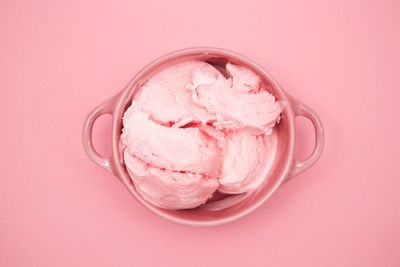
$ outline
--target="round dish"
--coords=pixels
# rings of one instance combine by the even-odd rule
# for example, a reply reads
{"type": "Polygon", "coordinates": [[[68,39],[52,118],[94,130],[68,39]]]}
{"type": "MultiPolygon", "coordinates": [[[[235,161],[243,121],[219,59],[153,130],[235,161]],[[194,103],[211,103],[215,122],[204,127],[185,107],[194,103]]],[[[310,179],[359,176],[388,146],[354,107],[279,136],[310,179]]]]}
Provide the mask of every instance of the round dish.
{"type": "Polygon", "coordinates": [[[115,96],[96,107],[86,118],[83,129],[83,147],[89,158],[101,167],[119,178],[130,192],[141,204],[154,213],[175,223],[197,226],[208,226],[224,224],[240,218],[253,211],[267,200],[282,184],[305,170],[317,161],[323,151],[324,133],[322,124],[316,113],[308,107],[284,91],[271,75],[250,59],[231,51],[218,48],[200,47],[185,49],[170,53],[152,62],[134,76],[125,88],[115,96]],[[230,204],[223,208],[215,208],[211,205],[188,210],[169,210],[156,207],[144,200],[136,190],[126,169],[120,147],[120,140],[123,114],[130,105],[135,94],[150,77],[161,70],[174,64],[190,60],[200,60],[209,62],[217,66],[226,64],[228,62],[248,68],[260,76],[263,82],[274,96],[286,104],[280,122],[273,128],[277,133],[277,148],[275,160],[271,171],[261,187],[249,194],[239,195],[229,199],[230,204]],[[314,149],[310,156],[303,161],[296,161],[293,156],[295,140],[295,133],[294,120],[296,116],[304,116],[312,122],[315,132],[315,144],[314,149]],[[107,158],[97,153],[92,144],[92,131],[95,120],[104,114],[112,114],[112,156],[107,158]]]}

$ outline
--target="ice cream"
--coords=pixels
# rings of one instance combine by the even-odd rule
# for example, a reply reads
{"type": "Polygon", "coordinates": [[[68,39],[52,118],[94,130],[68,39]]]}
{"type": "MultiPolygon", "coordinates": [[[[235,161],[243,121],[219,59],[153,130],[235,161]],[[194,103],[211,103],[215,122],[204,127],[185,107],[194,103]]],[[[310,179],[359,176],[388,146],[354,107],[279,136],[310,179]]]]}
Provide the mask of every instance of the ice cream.
{"type": "Polygon", "coordinates": [[[124,114],[121,141],[123,145],[125,165],[137,190],[146,200],[159,207],[170,209],[188,209],[197,207],[205,203],[216,190],[228,194],[244,193],[255,189],[262,184],[271,168],[274,157],[273,153],[276,137],[273,127],[278,122],[284,105],[264,88],[260,77],[250,70],[230,63],[226,64],[224,74],[212,65],[202,61],[188,61],[173,65],[159,72],[149,79],[135,96],[131,105],[124,114]]]}

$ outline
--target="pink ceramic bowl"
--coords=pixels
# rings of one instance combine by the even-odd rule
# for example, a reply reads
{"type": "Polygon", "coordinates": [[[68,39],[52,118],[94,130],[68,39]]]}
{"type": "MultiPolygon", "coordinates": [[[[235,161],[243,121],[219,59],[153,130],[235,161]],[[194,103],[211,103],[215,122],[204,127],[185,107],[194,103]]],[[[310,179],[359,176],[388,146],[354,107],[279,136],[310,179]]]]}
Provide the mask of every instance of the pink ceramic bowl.
{"type": "Polygon", "coordinates": [[[253,61],[241,55],[224,49],[204,47],[181,50],[168,54],[156,60],[147,66],[136,75],[123,90],[113,97],[96,107],[86,118],[83,129],[83,144],[86,154],[98,165],[119,178],[130,192],[141,204],[154,213],[173,222],[197,226],[209,226],[227,223],[240,218],[250,213],[266,201],[283,183],[309,168],[320,156],[323,150],[324,136],[322,123],[314,111],[284,91],[274,79],[263,69],[253,61]],[[216,200],[204,206],[190,210],[168,210],[156,207],[144,200],[136,190],[126,170],[120,148],[120,137],[122,125],[122,117],[125,111],[130,105],[135,94],[150,76],[171,65],[179,62],[193,59],[202,60],[209,62],[217,66],[223,66],[228,62],[247,67],[262,77],[264,83],[273,95],[286,103],[280,122],[274,129],[278,134],[278,142],[275,161],[271,172],[261,187],[250,194],[244,194],[220,200],[216,200]],[[315,146],[311,155],[304,161],[294,160],[295,126],[294,120],[296,116],[304,116],[312,122],[315,129],[315,146]],[[104,114],[112,114],[112,156],[108,158],[98,154],[92,145],[92,131],[95,120],[104,114]]]}

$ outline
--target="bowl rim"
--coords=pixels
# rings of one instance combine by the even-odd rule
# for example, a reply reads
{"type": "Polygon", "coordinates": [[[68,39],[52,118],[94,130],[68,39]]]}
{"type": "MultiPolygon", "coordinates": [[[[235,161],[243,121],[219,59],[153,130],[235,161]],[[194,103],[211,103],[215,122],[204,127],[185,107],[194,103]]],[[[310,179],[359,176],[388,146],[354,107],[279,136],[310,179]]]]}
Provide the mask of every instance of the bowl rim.
{"type": "Polygon", "coordinates": [[[124,88],[124,89],[113,98],[115,105],[112,114],[112,146],[111,169],[114,175],[118,176],[125,186],[135,198],[147,209],[160,217],[172,222],[185,225],[196,226],[212,226],[219,225],[235,221],[249,214],[266,202],[285,181],[293,164],[295,132],[294,129],[294,115],[291,96],[284,91],[277,81],[273,78],[271,74],[254,61],[236,52],[222,48],[203,46],[205,47],[192,47],[180,49],[166,54],[155,59],[148,64],[138,72],[133,77],[124,88]],[[271,84],[278,93],[281,100],[287,103],[284,111],[285,117],[288,121],[288,150],[285,164],[282,170],[280,177],[276,179],[275,183],[263,197],[252,205],[250,205],[241,211],[223,218],[211,219],[208,221],[199,221],[180,218],[165,212],[161,212],[159,208],[154,206],[142,198],[136,191],[130,178],[124,172],[125,167],[120,163],[121,159],[120,154],[120,132],[117,131],[119,123],[123,119],[118,115],[124,107],[133,87],[150,71],[167,62],[183,56],[196,55],[203,55],[214,54],[226,57],[230,57],[245,63],[255,69],[258,73],[263,75],[271,84]]]}

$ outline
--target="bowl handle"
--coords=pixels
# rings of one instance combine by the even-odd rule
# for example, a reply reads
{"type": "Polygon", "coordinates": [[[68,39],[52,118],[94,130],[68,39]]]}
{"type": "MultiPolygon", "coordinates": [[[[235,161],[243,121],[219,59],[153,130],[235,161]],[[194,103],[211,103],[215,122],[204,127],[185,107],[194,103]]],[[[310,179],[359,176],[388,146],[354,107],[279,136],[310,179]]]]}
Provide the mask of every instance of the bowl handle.
{"type": "Polygon", "coordinates": [[[83,146],[85,152],[90,159],[98,165],[107,171],[113,174],[113,166],[112,157],[107,158],[99,154],[95,149],[93,145],[92,136],[93,125],[98,118],[104,114],[108,114],[112,115],[117,99],[114,97],[110,99],[99,105],[89,113],[85,120],[83,128],[82,136],[83,146]]]}
{"type": "Polygon", "coordinates": [[[324,145],[324,131],[322,123],[320,119],[316,113],[310,108],[301,102],[297,99],[291,96],[291,101],[295,116],[302,116],[310,120],[314,126],[315,136],[315,143],[313,151],[306,159],[302,161],[294,160],[291,171],[288,176],[288,180],[296,176],[306,170],[318,160],[322,153],[324,145]]]}

